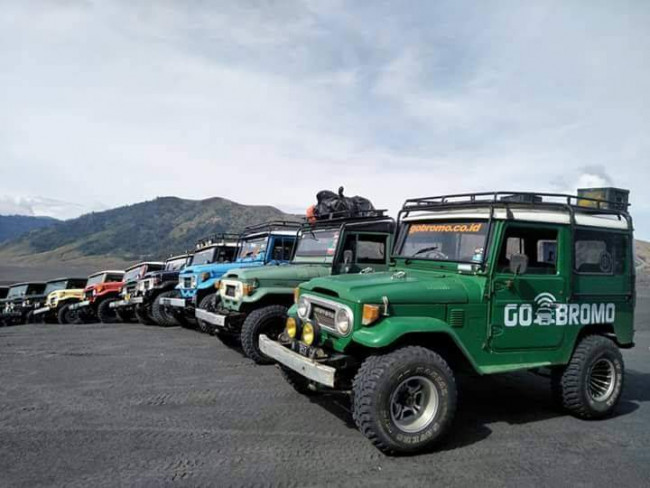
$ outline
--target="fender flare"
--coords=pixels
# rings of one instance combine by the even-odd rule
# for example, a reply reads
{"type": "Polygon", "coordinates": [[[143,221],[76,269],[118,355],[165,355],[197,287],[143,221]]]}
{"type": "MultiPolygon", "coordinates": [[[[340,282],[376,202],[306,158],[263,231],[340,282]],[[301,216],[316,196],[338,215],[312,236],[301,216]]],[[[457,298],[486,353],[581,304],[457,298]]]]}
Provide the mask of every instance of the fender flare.
{"type": "Polygon", "coordinates": [[[365,347],[375,349],[379,349],[387,347],[393,344],[397,341],[409,335],[421,333],[443,334],[450,338],[459,350],[471,365],[477,373],[482,371],[472,356],[459,339],[456,333],[450,325],[443,320],[430,317],[387,317],[382,320],[376,325],[367,327],[363,327],[353,332],[351,339],[353,342],[365,347]]]}

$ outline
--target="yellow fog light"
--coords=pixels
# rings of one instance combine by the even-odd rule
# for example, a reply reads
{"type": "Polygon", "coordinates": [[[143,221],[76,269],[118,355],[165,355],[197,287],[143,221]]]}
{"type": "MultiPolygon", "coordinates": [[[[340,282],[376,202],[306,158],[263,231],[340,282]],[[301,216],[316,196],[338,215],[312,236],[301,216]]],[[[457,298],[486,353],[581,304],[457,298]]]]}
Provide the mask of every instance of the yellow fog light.
{"type": "Polygon", "coordinates": [[[295,338],[297,334],[297,324],[295,319],[291,317],[289,317],[286,322],[285,330],[287,334],[290,338],[295,339],[295,338]]]}
{"type": "Polygon", "coordinates": [[[369,325],[373,323],[379,319],[380,315],[380,307],[377,305],[364,304],[363,308],[362,321],[362,325],[369,325]]]}
{"type": "Polygon", "coordinates": [[[315,337],[315,333],[314,326],[310,323],[305,323],[303,326],[301,339],[304,344],[310,346],[314,343],[315,337]]]}

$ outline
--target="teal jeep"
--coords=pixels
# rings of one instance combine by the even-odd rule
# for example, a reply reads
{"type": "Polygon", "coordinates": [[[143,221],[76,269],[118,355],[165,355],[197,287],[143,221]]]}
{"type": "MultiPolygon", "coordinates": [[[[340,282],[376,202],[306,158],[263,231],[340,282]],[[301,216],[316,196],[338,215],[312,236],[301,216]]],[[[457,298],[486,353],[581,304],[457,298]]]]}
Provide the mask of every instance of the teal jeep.
{"type": "Polygon", "coordinates": [[[216,312],[204,311],[203,318],[216,325],[219,329],[239,336],[244,353],[258,364],[267,364],[273,362],[260,352],[258,344],[260,333],[275,338],[283,330],[287,310],[293,302],[294,289],[299,284],[313,278],[348,273],[380,271],[388,269],[389,251],[395,224],[393,219],[384,215],[383,211],[374,211],[362,217],[348,214],[344,212],[322,216],[316,221],[303,223],[298,235],[298,242],[293,259],[287,264],[257,268],[232,269],[222,277],[220,289],[220,304],[216,312]]]}
{"type": "Polygon", "coordinates": [[[615,189],[580,191],[579,196],[504,192],[446,196],[407,200],[398,218],[399,232],[393,252],[394,263],[388,272],[334,276],[314,279],[300,286],[297,304],[290,309],[285,330],[276,341],[261,335],[260,351],[280,363],[284,378],[299,391],[340,390],[351,393],[353,416],[358,428],[377,448],[389,453],[422,451],[435,445],[449,428],[456,410],[456,373],[465,370],[481,375],[548,368],[554,391],[565,409],[581,418],[596,419],[612,414],[621,396],[624,380],[624,366],[620,349],[633,347],[633,325],[635,298],[632,221],[627,211],[627,192],[615,189]]]}

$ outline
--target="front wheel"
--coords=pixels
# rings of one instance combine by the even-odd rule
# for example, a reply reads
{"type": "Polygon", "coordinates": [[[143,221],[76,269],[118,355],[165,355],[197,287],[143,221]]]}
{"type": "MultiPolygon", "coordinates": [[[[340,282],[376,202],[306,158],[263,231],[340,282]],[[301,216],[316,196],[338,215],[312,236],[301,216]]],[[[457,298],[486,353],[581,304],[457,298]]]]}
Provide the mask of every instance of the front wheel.
{"type": "Polygon", "coordinates": [[[174,317],[174,316],[166,311],[164,306],[161,303],[161,299],[165,298],[169,298],[174,297],[175,293],[172,289],[171,291],[162,292],[157,296],[153,302],[151,309],[153,319],[159,326],[166,327],[171,327],[179,325],[179,323],[174,317]]]}
{"type": "MultiPolygon", "coordinates": [[[[216,312],[216,305],[219,299],[216,293],[210,293],[201,299],[199,306],[200,309],[206,310],[210,312],[216,312]]],[[[216,326],[198,318],[196,319],[198,327],[202,332],[210,334],[214,334],[216,326]]]]}
{"type": "Polygon", "coordinates": [[[440,355],[424,347],[409,346],[381,356],[372,356],[364,361],[353,382],[353,417],[358,428],[377,448],[386,453],[412,453],[427,450],[436,444],[450,427],[455,413],[457,393],[454,375],[447,363],[440,355]]]}
{"type": "Polygon", "coordinates": [[[281,305],[271,305],[251,312],[246,318],[242,326],[241,335],[241,340],[242,348],[246,356],[250,358],[257,364],[274,364],[273,360],[261,352],[259,345],[259,338],[261,334],[265,334],[271,339],[275,340],[283,330],[287,315],[287,308],[281,305]]]}
{"type": "Polygon", "coordinates": [[[111,323],[118,323],[119,319],[116,313],[115,309],[111,308],[110,304],[118,300],[116,298],[107,298],[100,303],[97,308],[97,316],[100,322],[108,324],[111,323]]]}
{"type": "Polygon", "coordinates": [[[134,310],[135,317],[140,324],[147,325],[155,325],[155,321],[152,319],[145,306],[137,306],[134,310]]]}
{"type": "Polygon", "coordinates": [[[70,303],[64,305],[60,307],[57,313],[58,324],[74,324],[81,323],[79,316],[79,312],[75,310],[71,310],[71,306],[74,303],[70,303]]]}
{"type": "Polygon", "coordinates": [[[609,416],[613,413],[620,399],[624,382],[624,362],[619,349],[613,341],[605,337],[597,335],[590,335],[581,340],[574,352],[568,365],[563,369],[555,372],[552,379],[553,383],[553,389],[562,406],[574,416],[585,419],[597,419],[609,416]]]}

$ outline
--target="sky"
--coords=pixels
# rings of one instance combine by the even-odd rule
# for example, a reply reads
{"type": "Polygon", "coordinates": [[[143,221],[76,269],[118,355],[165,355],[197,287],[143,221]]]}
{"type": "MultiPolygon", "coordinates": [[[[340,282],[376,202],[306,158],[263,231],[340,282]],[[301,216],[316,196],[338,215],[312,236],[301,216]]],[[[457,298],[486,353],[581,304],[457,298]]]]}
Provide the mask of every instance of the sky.
{"type": "Polygon", "coordinates": [[[347,193],[367,196],[379,207],[396,212],[406,198],[467,191],[512,190],[575,192],[577,187],[611,185],[629,189],[638,237],[650,240],[650,15],[650,1],[634,1],[368,1],[354,0],[220,1],[0,0],[0,213],[23,213],[69,218],[84,213],[169,195],[195,199],[217,196],[248,204],[271,204],[289,211],[301,211],[314,202],[316,191],[344,186],[347,193]]]}

